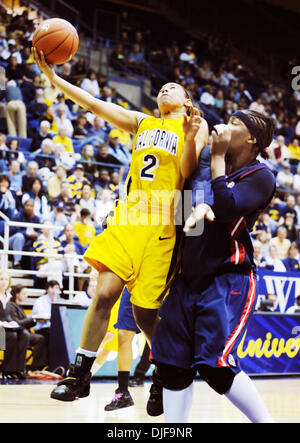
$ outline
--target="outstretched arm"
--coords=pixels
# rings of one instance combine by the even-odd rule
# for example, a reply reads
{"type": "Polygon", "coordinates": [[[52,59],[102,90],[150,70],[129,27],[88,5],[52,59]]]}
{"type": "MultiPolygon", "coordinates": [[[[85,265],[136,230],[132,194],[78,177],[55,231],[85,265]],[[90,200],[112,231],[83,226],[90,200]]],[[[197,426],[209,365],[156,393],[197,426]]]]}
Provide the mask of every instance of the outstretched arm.
{"type": "Polygon", "coordinates": [[[92,95],[78,87],[68,82],[57,75],[51,65],[46,62],[43,52],[38,53],[34,47],[33,49],[33,56],[39,68],[48,78],[52,84],[60,90],[73,101],[85,109],[102,118],[114,126],[131,133],[135,134],[137,130],[139,122],[139,119],[146,115],[140,112],[127,110],[116,104],[103,101],[92,96],[92,95]]]}

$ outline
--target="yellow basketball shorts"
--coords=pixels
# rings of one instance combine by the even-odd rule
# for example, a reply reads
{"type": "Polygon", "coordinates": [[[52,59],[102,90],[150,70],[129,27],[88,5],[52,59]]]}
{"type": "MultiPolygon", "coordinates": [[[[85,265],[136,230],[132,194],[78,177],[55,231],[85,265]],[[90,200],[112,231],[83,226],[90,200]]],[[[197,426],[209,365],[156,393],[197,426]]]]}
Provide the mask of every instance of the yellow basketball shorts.
{"type": "Polygon", "coordinates": [[[101,265],[104,265],[121,278],[125,283],[131,295],[131,303],[140,307],[150,309],[158,309],[161,305],[162,301],[161,296],[165,288],[170,267],[176,236],[176,229],[174,224],[166,225],[139,225],[135,226],[130,224],[118,225],[108,224],[107,228],[91,242],[84,256],[85,260],[98,271],[101,271],[101,265]]]}

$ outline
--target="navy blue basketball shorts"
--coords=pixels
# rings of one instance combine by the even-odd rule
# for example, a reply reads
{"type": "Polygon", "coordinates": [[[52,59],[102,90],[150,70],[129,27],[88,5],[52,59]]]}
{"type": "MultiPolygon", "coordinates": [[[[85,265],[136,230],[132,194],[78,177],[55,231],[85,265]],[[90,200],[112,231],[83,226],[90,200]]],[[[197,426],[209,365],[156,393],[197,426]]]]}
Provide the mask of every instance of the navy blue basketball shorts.
{"type": "Polygon", "coordinates": [[[114,328],[119,329],[130,331],[134,331],[137,333],[141,332],[136,323],[134,317],[132,309],[132,304],[130,300],[131,295],[126,287],[125,287],[122,294],[119,309],[117,322],[118,323],[114,324],[114,328]]]}
{"type": "Polygon", "coordinates": [[[256,275],[252,272],[248,274],[227,273],[215,277],[207,288],[201,292],[193,292],[184,281],[182,275],[178,275],[172,286],[169,294],[164,301],[160,313],[161,320],[156,330],[152,345],[152,356],[155,363],[159,362],[181,368],[200,370],[201,366],[218,367],[229,367],[235,373],[241,372],[237,356],[237,349],[248,321],[254,309],[256,302],[256,275]]]}

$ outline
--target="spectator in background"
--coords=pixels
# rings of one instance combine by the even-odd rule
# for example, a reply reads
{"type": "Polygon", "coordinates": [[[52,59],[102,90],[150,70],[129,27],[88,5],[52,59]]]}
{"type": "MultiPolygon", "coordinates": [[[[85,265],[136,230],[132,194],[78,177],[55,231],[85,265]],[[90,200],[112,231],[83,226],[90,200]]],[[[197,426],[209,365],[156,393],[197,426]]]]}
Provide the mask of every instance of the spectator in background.
{"type": "Polygon", "coordinates": [[[297,212],[295,209],[295,205],[296,203],[295,198],[292,194],[288,194],[286,198],[286,203],[283,207],[282,214],[284,218],[287,213],[288,213],[293,215],[295,224],[297,224],[298,223],[297,212]]]}
{"type": "Polygon", "coordinates": [[[97,180],[94,184],[96,193],[97,194],[97,198],[98,200],[99,196],[104,189],[109,189],[110,176],[108,170],[103,168],[99,170],[99,176],[97,180]]]}
{"type": "Polygon", "coordinates": [[[111,166],[107,166],[108,164],[115,165],[122,165],[122,162],[119,160],[113,155],[109,153],[109,148],[108,144],[105,143],[97,145],[98,149],[98,151],[95,157],[96,162],[101,163],[101,165],[97,165],[98,169],[98,171],[102,169],[103,169],[103,167],[108,170],[109,174],[110,174],[115,171],[121,169],[111,166]]]}
{"type": "Polygon", "coordinates": [[[60,103],[57,107],[57,111],[56,122],[58,129],[59,132],[62,128],[66,131],[65,135],[70,138],[73,136],[74,128],[71,119],[67,117],[67,105],[63,103],[60,103]]]}
{"type": "Polygon", "coordinates": [[[297,174],[293,175],[293,191],[297,193],[298,194],[300,194],[300,163],[297,168],[297,174]]]}
{"type": "Polygon", "coordinates": [[[85,208],[89,210],[92,215],[93,216],[95,209],[95,203],[94,192],[92,192],[92,188],[90,184],[87,183],[83,185],[81,198],[78,201],[78,210],[79,214],[82,208],[85,208]]]}
{"type": "Polygon", "coordinates": [[[74,169],[74,170],[73,174],[68,177],[68,182],[70,183],[70,187],[72,192],[72,197],[80,198],[82,194],[82,189],[84,184],[88,183],[89,184],[90,183],[88,179],[84,176],[84,168],[82,164],[77,164],[74,169]]]}
{"type": "Polygon", "coordinates": [[[54,144],[52,140],[48,138],[45,138],[42,142],[41,144],[41,148],[40,152],[36,154],[35,160],[36,160],[38,164],[40,169],[44,168],[48,168],[50,172],[55,166],[55,162],[53,154],[53,150],[54,144]]]}
{"type": "Polygon", "coordinates": [[[97,280],[93,279],[89,279],[88,287],[87,288],[86,292],[80,292],[76,294],[72,300],[72,302],[79,305],[84,307],[88,307],[91,304],[92,300],[96,293],[97,285],[97,280]]]}
{"type": "Polygon", "coordinates": [[[19,51],[16,46],[16,40],[12,38],[7,41],[8,47],[1,52],[1,59],[4,61],[8,62],[8,61],[11,57],[15,57],[17,61],[17,63],[21,65],[22,63],[22,57],[19,51]]]}
{"type": "Polygon", "coordinates": [[[46,338],[45,339],[44,345],[46,349],[45,353],[47,356],[47,363],[49,363],[48,346],[49,348],[49,340],[51,321],[51,307],[54,302],[59,298],[61,291],[59,282],[53,279],[48,281],[45,286],[46,293],[38,298],[35,302],[33,306],[32,314],[37,320],[37,322],[33,329],[36,332],[46,338]]]}
{"type": "Polygon", "coordinates": [[[139,44],[135,43],[134,45],[133,43],[131,50],[128,55],[128,62],[130,70],[135,73],[141,75],[143,74],[145,66],[145,60],[143,52],[139,44]]]}
{"type": "Polygon", "coordinates": [[[58,133],[59,134],[53,137],[53,141],[55,144],[58,143],[63,145],[67,153],[72,154],[74,153],[74,150],[72,140],[67,134],[67,129],[63,126],[62,125],[59,129],[58,133]]]}
{"type": "Polygon", "coordinates": [[[266,259],[262,256],[261,251],[262,253],[262,244],[258,241],[257,240],[253,242],[254,257],[254,261],[255,265],[259,268],[261,268],[265,267],[266,263],[266,259]]]}
{"type": "Polygon", "coordinates": [[[92,121],[92,125],[88,130],[88,136],[92,135],[98,138],[100,143],[104,143],[108,139],[108,135],[105,129],[105,122],[101,117],[95,116],[94,117],[92,121]]]}
{"type": "Polygon", "coordinates": [[[50,106],[48,106],[46,111],[44,115],[41,117],[41,121],[48,121],[50,126],[49,127],[48,132],[51,136],[52,139],[53,134],[57,134],[58,132],[58,126],[56,120],[56,116],[55,111],[53,105],[50,106]]]}
{"type": "MultiPolygon", "coordinates": [[[[32,248],[33,243],[38,237],[38,233],[35,228],[27,227],[14,227],[16,226],[10,228],[10,233],[9,248],[18,251],[28,251],[32,248]]],[[[38,216],[34,213],[34,202],[32,199],[28,198],[24,204],[23,208],[11,219],[16,222],[39,224],[40,220],[38,216]]],[[[22,269],[21,263],[22,257],[21,255],[15,254],[13,257],[13,269],[22,269]]]]}
{"type": "Polygon", "coordinates": [[[98,81],[96,72],[92,69],[89,69],[89,70],[86,77],[82,80],[80,87],[84,90],[88,92],[94,97],[100,98],[100,89],[98,81]]]}
{"type": "MultiPolygon", "coordinates": [[[[69,222],[68,218],[65,214],[65,207],[64,203],[60,201],[53,208],[49,215],[49,219],[53,225],[62,227],[61,226],[65,227],[69,222]]],[[[56,229],[58,230],[53,230],[53,236],[56,238],[60,237],[61,233],[61,229],[56,229]]]]}
{"type": "Polygon", "coordinates": [[[300,295],[299,295],[295,297],[295,301],[294,305],[287,309],[289,310],[285,311],[288,313],[286,314],[300,313],[300,295]]]}
{"type": "Polygon", "coordinates": [[[61,192],[61,186],[62,182],[66,180],[67,177],[66,170],[62,165],[60,165],[55,168],[55,175],[49,178],[47,185],[47,193],[50,199],[58,196],[61,192]]]}
{"type": "Polygon", "coordinates": [[[23,153],[19,151],[19,140],[16,138],[11,138],[7,143],[7,147],[8,151],[5,152],[4,157],[8,165],[13,160],[17,160],[20,164],[22,169],[23,168],[24,168],[26,164],[26,160],[23,153]]]}
{"type": "Polygon", "coordinates": [[[46,120],[42,120],[39,125],[39,131],[34,133],[32,137],[32,141],[29,150],[32,152],[34,152],[41,148],[41,143],[46,139],[52,140],[52,136],[50,132],[49,134],[50,127],[50,123],[46,120]]]}
{"type": "Polygon", "coordinates": [[[122,43],[117,43],[115,47],[110,56],[109,63],[110,61],[110,66],[114,69],[121,72],[124,72],[126,63],[126,54],[122,43]]]}
{"type": "Polygon", "coordinates": [[[72,196],[72,192],[70,184],[70,182],[66,180],[61,183],[61,194],[56,197],[50,200],[50,204],[52,208],[56,206],[59,202],[63,203],[65,207],[65,214],[68,218],[70,220],[74,221],[76,218],[76,198],[72,196]]]}
{"type": "Polygon", "coordinates": [[[34,263],[34,267],[39,273],[39,277],[49,280],[56,278],[56,279],[62,287],[63,273],[64,268],[63,265],[63,249],[59,240],[54,238],[48,225],[52,224],[50,220],[45,220],[44,223],[46,226],[41,229],[41,234],[38,238],[33,244],[33,250],[34,252],[50,254],[56,255],[55,259],[52,257],[48,258],[47,256],[41,257],[34,257],[33,261],[34,263]]]}
{"type": "Polygon", "coordinates": [[[28,292],[26,287],[20,284],[11,287],[11,298],[8,304],[7,310],[12,320],[17,322],[17,324],[23,328],[25,333],[27,331],[29,338],[29,346],[33,348],[33,359],[29,370],[40,370],[44,368],[47,364],[47,351],[46,340],[44,336],[40,334],[31,332],[30,329],[36,325],[37,321],[34,315],[26,315],[21,305],[26,300],[28,296],[28,292]]]}
{"type": "Polygon", "coordinates": [[[31,189],[29,193],[25,193],[22,198],[22,204],[24,205],[28,199],[33,200],[34,204],[33,213],[39,218],[41,223],[46,219],[48,219],[50,213],[50,209],[48,203],[48,201],[43,189],[43,185],[41,179],[37,177],[33,179],[31,189]]]}
{"type": "Polygon", "coordinates": [[[285,143],[285,139],[282,135],[278,135],[276,139],[276,141],[271,144],[269,152],[270,154],[270,158],[274,163],[278,165],[282,164],[283,161],[288,160],[289,160],[291,154],[285,143]]]}
{"type": "MultiPolygon", "coordinates": [[[[10,190],[10,181],[9,176],[5,174],[1,174],[0,177],[0,211],[5,215],[11,219],[15,214],[16,208],[16,201],[17,197],[15,192],[10,190]]],[[[3,232],[3,225],[0,229],[0,233],[2,236],[3,232]]]]}
{"type": "Polygon", "coordinates": [[[263,99],[262,96],[258,96],[256,100],[251,103],[249,107],[249,110],[252,110],[258,112],[262,114],[265,114],[265,107],[263,103],[263,99]]]}
{"type": "Polygon", "coordinates": [[[284,225],[282,225],[286,228],[287,232],[287,237],[290,241],[291,243],[293,242],[297,242],[298,240],[298,231],[295,225],[295,217],[293,213],[286,213],[285,216],[284,221],[284,225]]]}
{"type": "Polygon", "coordinates": [[[22,65],[18,63],[16,56],[11,56],[8,60],[8,64],[6,68],[6,76],[8,80],[12,80],[19,81],[23,79],[23,69],[22,65]]]}
{"type": "Polygon", "coordinates": [[[17,196],[22,194],[22,178],[21,167],[20,163],[16,160],[12,160],[9,165],[9,170],[8,174],[7,174],[10,180],[10,190],[15,192],[17,196]]]}
{"type": "Polygon", "coordinates": [[[282,260],[287,257],[288,253],[288,250],[291,244],[290,240],[287,239],[287,229],[282,226],[277,229],[277,236],[273,237],[270,241],[270,246],[274,246],[276,247],[277,255],[280,260],[282,260]]]}
{"type": "Polygon", "coordinates": [[[283,169],[279,171],[276,178],[276,182],[278,187],[288,188],[288,190],[291,190],[293,186],[294,177],[291,171],[290,165],[288,161],[286,161],[282,163],[283,169]]]}
{"type": "Polygon", "coordinates": [[[87,178],[91,181],[94,181],[95,177],[97,177],[98,173],[97,175],[98,170],[97,166],[95,163],[96,160],[94,154],[94,147],[92,144],[88,143],[82,148],[82,153],[80,161],[81,161],[84,169],[84,173],[87,178]]]}
{"type": "Polygon", "coordinates": [[[291,158],[300,161],[300,148],[298,138],[294,137],[291,142],[288,146],[289,152],[290,150],[291,158]]]}
{"type": "Polygon", "coordinates": [[[74,228],[72,223],[69,223],[65,225],[64,230],[64,238],[61,242],[62,247],[64,248],[64,252],[67,253],[67,251],[70,251],[70,246],[66,251],[66,247],[71,245],[72,246],[72,250],[74,249],[77,255],[83,255],[85,251],[85,249],[77,239],[75,235],[74,228]]]}
{"type": "Polygon", "coordinates": [[[95,237],[96,233],[95,227],[91,221],[91,213],[88,209],[84,208],[80,210],[80,221],[76,221],[74,224],[74,231],[76,236],[77,234],[79,241],[83,247],[87,247],[95,237]]]}
{"type": "Polygon", "coordinates": [[[276,294],[274,294],[268,293],[265,297],[265,299],[261,301],[260,305],[258,309],[259,312],[272,312],[276,310],[277,304],[277,298],[276,294]]]}
{"type": "Polygon", "coordinates": [[[120,198],[120,174],[117,172],[112,172],[110,175],[110,181],[109,188],[112,192],[115,200],[120,198]]]}
{"type": "Polygon", "coordinates": [[[180,53],[179,60],[184,63],[187,63],[192,65],[196,65],[197,63],[197,61],[195,53],[192,51],[192,47],[189,45],[187,45],[182,53],[180,53]]]}
{"type": "Polygon", "coordinates": [[[288,250],[288,256],[284,259],[282,261],[285,267],[287,272],[298,272],[300,271],[299,260],[299,252],[298,247],[296,242],[292,242],[288,250]]]}
{"type": "Polygon", "coordinates": [[[120,142],[119,136],[120,134],[117,130],[113,129],[110,133],[109,138],[109,154],[113,155],[117,159],[124,165],[129,166],[129,165],[131,161],[131,155],[128,151],[120,142]]]}
{"type": "Polygon", "coordinates": [[[23,194],[27,192],[30,192],[32,188],[32,183],[33,179],[37,177],[38,169],[39,171],[39,166],[37,162],[35,161],[29,161],[27,165],[27,170],[26,174],[23,175],[22,180],[22,190],[23,194]]]}
{"type": "Polygon", "coordinates": [[[72,66],[71,73],[72,83],[78,85],[79,85],[81,81],[85,78],[88,72],[88,66],[87,61],[85,57],[79,57],[76,63],[72,66]]]}
{"type": "Polygon", "coordinates": [[[57,103],[54,103],[53,106],[55,112],[55,116],[59,115],[58,114],[58,108],[61,104],[65,105],[66,117],[67,118],[70,120],[72,120],[73,116],[71,111],[69,107],[66,103],[65,97],[63,93],[59,93],[57,96],[57,103]]]}
{"type": "Polygon", "coordinates": [[[26,377],[25,373],[26,367],[26,354],[29,341],[28,334],[16,322],[12,320],[8,312],[8,305],[11,295],[9,291],[11,284],[11,279],[9,275],[6,271],[0,271],[0,327],[5,328],[5,344],[6,348],[2,365],[1,370],[4,379],[25,379],[26,377]]]}
{"type": "Polygon", "coordinates": [[[101,226],[107,215],[113,208],[114,204],[114,201],[112,191],[108,189],[103,189],[100,193],[100,198],[96,200],[95,213],[95,219],[97,223],[101,226]]]}
{"type": "Polygon", "coordinates": [[[40,120],[45,113],[47,109],[47,106],[45,102],[45,96],[44,91],[42,88],[38,88],[35,92],[35,97],[29,104],[27,108],[28,112],[31,114],[33,119],[36,120],[40,120]]]}
{"type": "Polygon", "coordinates": [[[86,138],[88,134],[88,130],[86,128],[87,123],[87,119],[85,115],[84,114],[80,114],[76,119],[74,126],[73,138],[80,140],[80,139],[84,139],[86,138]]]}
{"type": "Polygon", "coordinates": [[[269,252],[266,258],[266,262],[265,269],[270,270],[276,272],[286,272],[286,269],[281,259],[278,257],[277,248],[275,244],[269,246],[269,252]]]}
{"type": "Polygon", "coordinates": [[[130,135],[127,131],[122,130],[122,129],[115,128],[110,131],[109,136],[110,139],[118,138],[118,142],[126,148],[127,152],[130,152],[132,148],[132,141],[130,135]]]}
{"type": "Polygon", "coordinates": [[[15,80],[11,80],[7,82],[5,93],[6,93],[6,99],[7,103],[6,108],[6,116],[8,135],[13,136],[18,136],[22,138],[27,138],[27,127],[26,108],[24,103],[22,94],[21,90],[17,85],[15,80]]]}

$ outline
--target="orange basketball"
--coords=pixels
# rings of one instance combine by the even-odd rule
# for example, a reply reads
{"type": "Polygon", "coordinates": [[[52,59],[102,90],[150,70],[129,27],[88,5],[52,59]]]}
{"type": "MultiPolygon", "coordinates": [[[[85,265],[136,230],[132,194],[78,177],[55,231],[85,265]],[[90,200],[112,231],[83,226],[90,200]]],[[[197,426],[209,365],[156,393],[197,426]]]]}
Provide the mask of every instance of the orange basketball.
{"type": "Polygon", "coordinates": [[[70,61],[77,51],[79,43],[79,38],[76,30],[70,22],[59,18],[52,18],[41,23],[35,31],[32,40],[32,45],[36,48],[38,52],[43,51],[47,62],[50,64],[59,65],[70,61]]]}

